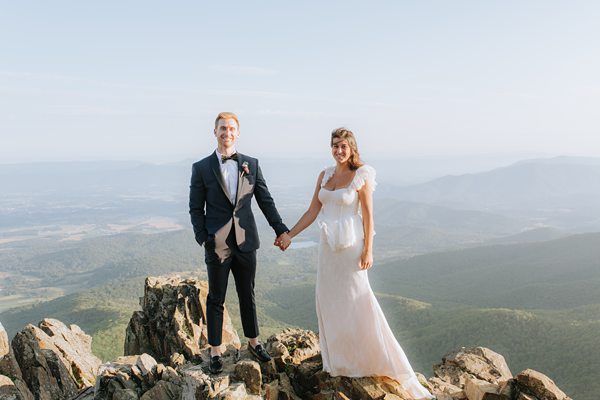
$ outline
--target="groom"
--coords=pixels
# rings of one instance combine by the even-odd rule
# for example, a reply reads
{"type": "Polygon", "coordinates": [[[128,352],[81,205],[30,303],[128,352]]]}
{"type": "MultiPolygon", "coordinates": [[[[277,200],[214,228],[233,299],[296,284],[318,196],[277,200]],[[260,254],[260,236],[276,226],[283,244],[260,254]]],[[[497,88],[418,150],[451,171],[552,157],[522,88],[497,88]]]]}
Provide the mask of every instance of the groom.
{"type": "Polygon", "coordinates": [[[244,334],[248,339],[248,351],[260,361],[268,361],[272,359],[258,340],[259,331],[255,305],[254,286],[256,267],[256,251],[259,247],[259,237],[251,207],[251,202],[253,195],[269,224],[274,229],[278,240],[288,241],[288,228],[284,225],[262,175],[257,159],[236,152],[235,145],[240,133],[239,128],[239,121],[236,115],[230,112],[222,112],[216,117],[214,133],[217,140],[217,149],[207,157],[193,164],[189,200],[190,213],[196,241],[205,248],[205,260],[207,267],[209,286],[207,301],[207,321],[208,341],[211,346],[209,368],[211,373],[222,372],[221,347],[224,303],[230,270],[233,275],[239,299],[241,317],[244,334]]]}

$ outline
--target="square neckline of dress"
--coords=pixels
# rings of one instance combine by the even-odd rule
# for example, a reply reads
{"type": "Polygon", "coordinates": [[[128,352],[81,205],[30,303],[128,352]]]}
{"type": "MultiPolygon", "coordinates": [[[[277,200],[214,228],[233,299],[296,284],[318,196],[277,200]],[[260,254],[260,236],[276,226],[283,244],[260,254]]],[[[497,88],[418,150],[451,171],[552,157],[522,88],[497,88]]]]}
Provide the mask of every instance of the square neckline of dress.
{"type": "Polygon", "coordinates": [[[333,173],[323,185],[322,183],[321,189],[322,189],[329,192],[333,192],[341,190],[349,189],[354,181],[357,175],[357,170],[356,170],[353,177],[348,185],[342,188],[335,189],[331,190],[326,188],[325,186],[333,176],[333,173]]]}

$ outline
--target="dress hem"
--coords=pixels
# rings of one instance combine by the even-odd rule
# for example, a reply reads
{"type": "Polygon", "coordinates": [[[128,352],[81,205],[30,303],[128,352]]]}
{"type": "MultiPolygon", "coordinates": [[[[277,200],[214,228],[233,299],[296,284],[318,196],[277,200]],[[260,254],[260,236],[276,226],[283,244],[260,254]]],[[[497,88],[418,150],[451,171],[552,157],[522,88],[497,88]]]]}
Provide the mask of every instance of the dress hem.
{"type": "Polygon", "coordinates": [[[406,391],[413,396],[415,400],[430,400],[436,397],[428,393],[428,396],[420,397],[414,397],[411,393],[412,391],[409,385],[418,385],[417,387],[421,390],[428,392],[427,388],[422,385],[421,384],[416,376],[408,377],[402,380],[398,377],[394,378],[386,375],[353,375],[335,374],[325,369],[322,370],[328,373],[332,377],[362,378],[379,378],[384,377],[395,381],[406,391]],[[403,383],[404,380],[406,384],[403,383]]]}

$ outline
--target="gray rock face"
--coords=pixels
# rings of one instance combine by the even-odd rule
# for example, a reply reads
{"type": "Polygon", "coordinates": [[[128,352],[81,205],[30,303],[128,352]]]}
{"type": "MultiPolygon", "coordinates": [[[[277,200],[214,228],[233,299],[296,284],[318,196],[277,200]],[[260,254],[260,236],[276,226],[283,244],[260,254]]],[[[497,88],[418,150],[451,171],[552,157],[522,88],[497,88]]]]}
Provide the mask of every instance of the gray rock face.
{"type": "Polygon", "coordinates": [[[517,384],[521,393],[543,400],[571,400],[568,396],[557,387],[553,380],[538,371],[528,369],[519,373],[516,377],[517,384]]]}
{"type": "Polygon", "coordinates": [[[79,389],[95,385],[95,379],[102,361],[92,353],[92,338],[88,335],[77,325],[71,325],[68,327],[60,321],[53,319],[45,319],[39,323],[39,328],[47,334],[53,344],[58,348],[60,357],[67,366],[79,389]]]}
{"type": "Polygon", "coordinates": [[[10,353],[10,346],[7,333],[1,322],[0,323],[0,358],[1,358],[10,353]]]}
{"type": "Polygon", "coordinates": [[[69,399],[72,400],[93,400],[94,398],[94,387],[89,387],[79,392],[79,393],[76,397],[69,399]]]}
{"type": "MultiPolygon", "coordinates": [[[[494,399],[501,400],[502,398],[499,392],[501,387],[492,383],[474,378],[466,378],[466,381],[464,391],[466,396],[468,400],[475,400],[494,399]]],[[[510,400],[507,396],[504,400],[510,400]]]]}
{"type": "Polygon", "coordinates": [[[173,383],[161,380],[153,387],[141,396],[140,400],[176,400],[180,398],[181,394],[181,387],[173,383]]]}
{"type": "Polygon", "coordinates": [[[244,382],[246,388],[249,393],[257,395],[261,394],[262,379],[262,375],[260,366],[258,362],[246,360],[242,360],[235,364],[235,377],[240,381],[244,382]]]}
{"type": "Polygon", "coordinates": [[[32,325],[27,325],[25,329],[16,335],[12,342],[16,357],[22,371],[23,377],[35,397],[41,399],[57,399],[64,395],[64,397],[76,395],[77,389],[74,381],[69,374],[65,366],[61,362],[57,363],[57,358],[55,355],[59,350],[50,343],[46,343],[40,344],[37,337],[45,334],[38,328],[32,325]]]}
{"type": "Polygon", "coordinates": [[[286,328],[280,333],[272,336],[268,338],[266,348],[273,356],[280,359],[286,363],[298,364],[305,360],[320,354],[319,338],[314,332],[307,330],[286,328]]]}
{"type": "Polygon", "coordinates": [[[18,400],[19,392],[12,380],[8,377],[0,374],[0,399],[5,400],[18,400]]]}
{"type": "Polygon", "coordinates": [[[0,400],[34,400],[33,396],[26,386],[22,380],[18,379],[11,378],[7,376],[0,374],[0,400]]]}
{"type": "Polygon", "coordinates": [[[155,381],[154,376],[149,376],[150,374],[143,375],[137,365],[141,356],[132,356],[128,357],[120,357],[113,362],[104,364],[100,367],[99,374],[97,377],[95,388],[95,399],[102,400],[111,400],[133,398],[138,399],[141,394],[149,389],[151,385],[149,381],[155,381]]]}
{"type": "Polygon", "coordinates": [[[21,370],[24,381],[36,399],[64,399],[76,396],[80,390],[94,384],[100,360],[91,353],[91,338],[75,325],[67,327],[58,320],[46,319],[39,323],[39,327],[29,325],[16,335],[12,342],[12,346],[16,360],[21,370]]]}
{"type": "Polygon", "coordinates": [[[135,365],[138,367],[142,375],[145,376],[155,372],[158,364],[154,358],[147,354],[143,354],[139,356],[139,357],[135,365]]]}
{"type": "Polygon", "coordinates": [[[487,348],[479,347],[473,348],[464,348],[458,351],[450,353],[443,357],[442,363],[438,364],[433,367],[435,376],[446,383],[464,388],[466,377],[483,380],[491,383],[498,384],[508,381],[512,378],[512,374],[503,356],[487,348]]]}
{"type": "Polygon", "coordinates": [[[438,399],[455,400],[572,400],[559,389],[550,378],[539,372],[529,369],[521,372],[514,379],[503,357],[489,349],[481,347],[465,349],[450,353],[444,357],[441,363],[434,366],[434,372],[436,376],[428,380],[431,391],[438,399]]]}
{"type": "MultiPolygon", "coordinates": [[[[150,277],[146,278],[144,296],[141,300],[142,310],[134,312],[127,328],[124,352],[127,355],[147,353],[162,361],[167,361],[175,353],[182,353],[187,360],[198,361],[201,357],[201,351],[207,346],[206,317],[206,298],[208,291],[208,282],[191,279],[183,280],[176,276],[150,277]]],[[[223,332],[223,345],[229,344],[240,348],[240,339],[232,325],[228,312],[225,309],[223,332]]]]}
{"type": "Polygon", "coordinates": [[[22,374],[14,356],[12,349],[10,346],[7,333],[4,328],[0,322],[0,375],[4,375],[8,377],[18,378],[22,378],[22,374]]]}

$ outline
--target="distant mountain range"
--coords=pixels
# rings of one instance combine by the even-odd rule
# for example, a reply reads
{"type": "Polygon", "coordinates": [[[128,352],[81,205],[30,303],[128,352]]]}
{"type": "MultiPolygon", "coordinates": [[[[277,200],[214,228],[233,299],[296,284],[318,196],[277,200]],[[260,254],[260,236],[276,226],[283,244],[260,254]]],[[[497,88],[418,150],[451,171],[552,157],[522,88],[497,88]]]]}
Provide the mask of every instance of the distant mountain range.
{"type": "Polygon", "coordinates": [[[402,226],[402,225],[434,228],[447,231],[463,232],[492,233],[496,235],[503,234],[509,234],[523,228],[523,221],[518,219],[491,212],[451,208],[437,205],[396,200],[385,198],[378,200],[374,209],[374,215],[379,225],[394,226],[402,226]]]}
{"type": "Polygon", "coordinates": [[[593,158],[558,157],[551,159],[527,160],[505,167],[481,173],[442,177],[422,184],[399,188],[396,194],[396,198],[406,201],[444,206],[454,208],[494,212],[517,217],[526,217],[540,225],[549,225],[567,229],[586,231],[592,231],[600,228],[600,160],[593,158]]]}
{"type": "MultiPolygon", "coordinates": [[[[378,168],[379,185],[375,193],[376,230],[382,235],[377,240],[385,241],[392,237],[386,232],[393,232],[409,245],[408,254],[448,248],[458,244],[479,243],[504,236],[511,236],[541,228],[553,229],[560,234],[600,231],[600,158],[557,157],[548,159],[527,160],[485,172],[437,178],[428,182],[410,186],[398,186],[393,179],[400,180],[410,166],[383,160],[378,168]]],[[[93,224],[92,232],[112,232],[105,224],[136,224],[150,217],[164,217],[184,226],[188,222],[187,201],[191,159],[175,163],[162,165],[136,162],[85,162],[0,165],[0,185],[3,189],[3,196],[0,200],[0,237],[31,236],[32,232],[22,232],[18,229],[62,224],[76,226],[93,224]]],[[[262,164],[272,193],[285,220],[291,224],[307,207],[313,192],[316,177],[325,160],[312,159],[303,161],[267,159],[262,164]]]]}
{"type": "MultiPolygon", "coordinates": [[[[478,209],[504,204],[507,199],[497,198],[497,194],[509,195],[517,200],[532,199],[534,203],[538,198],[559,193],[564,195],[581,194],[599,194],[600,188],[588,184],[600,174],[600,158],[568,157],[556,157],[520,161],[508,166],[475,173],[442,176],[444,171],[464,170],[468,167],[452,168],[448,159],[431,159],[428,175],[432,176],[436,170],[438,177],[421,184],[407,186],[401,182],[413,182],[418,173],[412,169],[422,169],[425,161],[417,159],[375,160],[368,162],[376,167],[380,181],[385,184],[377,188],[387,194],[403,186],[401,199],[423,203],[474,204],[478,209]],[[436,163],[442,164],[435,169],[436,163]]],[[[164,190],[187,191],[193,160],[185,160],[176,163],[160,164],[132,161],[49,162],[45,163],[0,164],[0,182],[6,193],[19,192],[35,193],[56,190],[72,192],[110,187],[122,190],[164,190]]],[[[320,171],[326,166],[333,164],[333,160],[313,159],[263,159],[261,163],[265,177],[274,185],[308,186],[312,188],[320,171]]]]}

